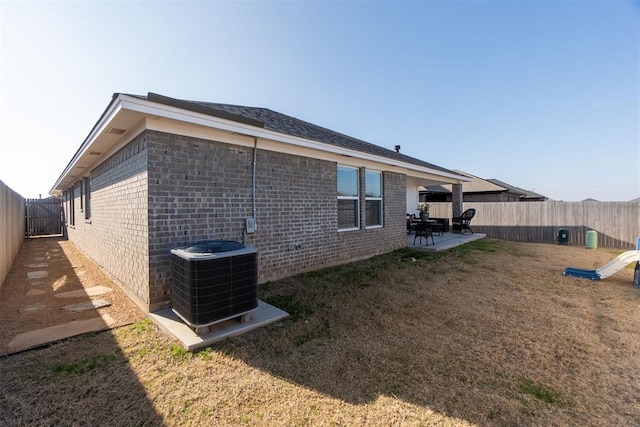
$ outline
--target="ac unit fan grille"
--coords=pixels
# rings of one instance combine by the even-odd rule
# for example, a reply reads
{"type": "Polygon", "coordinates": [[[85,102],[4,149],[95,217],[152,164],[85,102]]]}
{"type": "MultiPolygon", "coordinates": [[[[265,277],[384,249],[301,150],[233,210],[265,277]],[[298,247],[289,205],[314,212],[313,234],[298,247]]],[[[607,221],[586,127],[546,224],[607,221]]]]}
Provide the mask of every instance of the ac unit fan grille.
{"type": "Polygon", "coordinates": [[[188,323],[192,326],[208,325],[228,318],[241,315],[258,307],[257,292],[257,252],[252,253],[208,259],[185,259],[174,253],[172,257],[172,298],[173,310],[188,323]]]}

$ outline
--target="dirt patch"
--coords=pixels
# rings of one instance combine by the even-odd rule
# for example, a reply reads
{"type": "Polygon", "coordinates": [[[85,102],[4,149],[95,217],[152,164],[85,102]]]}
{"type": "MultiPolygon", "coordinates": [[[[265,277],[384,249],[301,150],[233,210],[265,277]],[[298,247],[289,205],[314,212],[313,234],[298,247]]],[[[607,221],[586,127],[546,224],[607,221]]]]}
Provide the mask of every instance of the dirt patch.
{"type": "Polygon", "coordinates": [[[86,320],[107,314],[114,322],[104,327],[116,327],[128,324],[143,318],[144,314],[126,295],[117,285],[107,278],[103,272],[71,243],[61,238],[38,238],[25,240],[4,283],[0,289],[0,354],[6,354],[18,350],[8,345],[18,334],[80,320],[86,320]],[[102,304],[103,308],[92,308],[102,304]]]}

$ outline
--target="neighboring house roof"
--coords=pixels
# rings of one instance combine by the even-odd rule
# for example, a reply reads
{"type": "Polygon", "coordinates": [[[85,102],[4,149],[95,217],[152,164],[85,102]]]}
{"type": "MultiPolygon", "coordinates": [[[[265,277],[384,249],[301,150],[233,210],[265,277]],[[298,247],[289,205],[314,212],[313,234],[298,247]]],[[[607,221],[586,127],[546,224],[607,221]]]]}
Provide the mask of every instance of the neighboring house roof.
{"type": "MultiPolygon", "coordinates": [[[[466,172],[458,170],[453,171],[459,174],[471,178],[471,182],[466,182],[462,185],[463,193],[500,193],[505,192],[519,196],[521,200],[549,200],[546,196],[541,195],[532,191],[528,191],[521,188],[510,185],[502,181],[495,179],[483,179],[466,172]]],[[[435,185],[421,188],[420,191],[426,191],[430,193],[438,193],[443,194],[451,193],[452,189],[452,185],[435,185]]]]}
{"type": "Polygon", "coordinates": [[[434,194],[436,193],[441,194],[451,194],[452,190],[450,185],[433,185],[426,187],[420,186],[419,189],[420,192],[428,192],[434,194]],[[450,188],[445,188],[448,187],[450,188]]]}
{"type": "Polygon", "coordinates": [[[473,181],[463,184],[463,192],[472,193],[505,192],[507,188],[493,183],[489,181],[476,176],[469,173],[458,170],[455,170],[455,172],[468,177],[473,181]]]}
{"type": "Polygon", "coordinates": [[[522,199],[531,200],[548,200],[548,197],[539,194],[532,191],[528,191],[518,187],[512,186],[499,180],[495,179],[488,179],[488,181],[508,189],[511,193],[520,194],[522,199]]]}
{"type": "MultiPolygon", "coordinates": [[[[185,126],[190,126],[190,134],[199,129],[211,130],[231,136],[243,136],[259,140],[271,141],[278,144],[274,150],[316,156],[330,160],[349,163],[349,157],[354,164],[378,165],[386,170],[396,171],[429,183],[459,183],[470,181],[467,177],[456,172],[413,157],[360,140],[269,109],[207,102],[181,100],[151,93],[145,96],[115,93],[111,101],[52,188],[50,194],[58,195],[81,177],[88,176],[91,169],[117,148],[145,129],[155,130],[176,129],[179,133],[185,126]],[[181,125],[171,128],[172,123],[181,125]]],[[[202,137],[207,138],[209,134],[205,132],[202,137]]]]}
{"type": "MultiPolygon", "coordinates": [[[[463,193],[498,193],[508,191],[505,187],[500,186],[471,174],[458,170],[454,170],[455,173],[465,176],[472,180],[469,182],[464,182],[462,186],[463,193]]],[[[434,193],[451,193],[453,185],[447,184],[445,185],[438,185],[425,187],[420,190],[434,193]]]]}

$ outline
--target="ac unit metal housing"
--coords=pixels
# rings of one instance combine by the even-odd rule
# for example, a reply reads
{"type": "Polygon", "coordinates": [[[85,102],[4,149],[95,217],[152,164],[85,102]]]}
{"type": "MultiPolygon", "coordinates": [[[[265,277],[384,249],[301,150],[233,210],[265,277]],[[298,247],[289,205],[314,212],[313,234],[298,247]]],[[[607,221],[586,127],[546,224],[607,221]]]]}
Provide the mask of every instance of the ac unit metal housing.
{"type": "Polygon", "coordinates": [[[209,326],[219,322],[240,316],[253,310],[258,307],[257,290],[258,270],[256,249],[234,241],[222,240],[207,240],[194,243],[187,247],[171,250],[172,256],[171,282],[172,286],[172,309],[188,326],[197,328],[209,326]]]}

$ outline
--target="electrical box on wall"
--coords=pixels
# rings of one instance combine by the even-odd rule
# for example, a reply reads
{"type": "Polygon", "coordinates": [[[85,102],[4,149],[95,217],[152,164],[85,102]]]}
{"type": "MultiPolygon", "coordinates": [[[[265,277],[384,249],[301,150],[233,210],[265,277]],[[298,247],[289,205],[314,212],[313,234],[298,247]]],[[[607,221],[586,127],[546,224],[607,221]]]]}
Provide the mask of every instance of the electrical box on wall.
{"type": "Polygon", "coordinates": [[[256,223],[255,218],[251,217],[249,218],[245,218],[245,229],[247,234],[251,234],[256,232],[256,223]]]}

